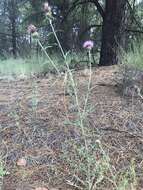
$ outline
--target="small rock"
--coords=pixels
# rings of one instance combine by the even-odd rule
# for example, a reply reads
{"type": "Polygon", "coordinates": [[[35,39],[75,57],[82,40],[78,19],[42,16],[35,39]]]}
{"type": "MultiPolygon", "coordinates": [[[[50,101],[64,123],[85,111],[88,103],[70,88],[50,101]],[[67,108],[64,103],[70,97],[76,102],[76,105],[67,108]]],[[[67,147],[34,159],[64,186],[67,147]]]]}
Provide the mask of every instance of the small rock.
{"type": "Polygon", "coordinates": [[[34,189],[37,190],[50,190],[44,187],[38,187],[34,189]]]}
{"type": "Polygon", "coordinates": [[[21,158],[17,161],[17,165],[20,166],[26,166],[27,162],[25,158],[21,158]]]}

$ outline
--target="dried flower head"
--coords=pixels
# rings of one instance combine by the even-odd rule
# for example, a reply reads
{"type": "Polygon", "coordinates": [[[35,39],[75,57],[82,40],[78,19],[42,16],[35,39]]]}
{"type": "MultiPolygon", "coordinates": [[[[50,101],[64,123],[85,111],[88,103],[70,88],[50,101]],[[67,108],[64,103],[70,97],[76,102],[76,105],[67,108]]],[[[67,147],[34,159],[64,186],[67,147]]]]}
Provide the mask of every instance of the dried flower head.
{"type": "Polygon", "coordinates": [[[83,48],[90,50],[94,47],[94,42],[90,40],[86,41],[85,41],[83,45],[83,48]]]}
{"type": "Polygon", "coordinates": [[[37,29],[33,24],[30,24],[28,27],[28,33],[32,34],[31,33],[33,34],[34,33],[38,30],[37,29]]]}

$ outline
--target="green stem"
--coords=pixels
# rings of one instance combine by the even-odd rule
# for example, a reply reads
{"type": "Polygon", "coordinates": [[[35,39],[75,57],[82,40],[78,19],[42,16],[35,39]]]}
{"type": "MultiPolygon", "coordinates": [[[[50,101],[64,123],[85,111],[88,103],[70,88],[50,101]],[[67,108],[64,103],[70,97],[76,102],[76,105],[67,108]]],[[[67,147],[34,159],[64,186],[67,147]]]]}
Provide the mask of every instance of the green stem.
{"type": "Polygon", "coordinates": [[[60,77],[61,75],[58,69],[53,61],[50,57],[41,43],[39,39],[38,38],[37,42],[45,54],[49,60],[50,62],[53,66],[59,75],[60,77]]]}
{"type": "Polygon", "coordinates": [[[92,65],[91,64],[92,60],[91,56],[91,52],[90,49],[88,53],[89,59],[89,74],[90,72],[89,78],[87,90],[87,94],[85,100],[83,112],[83,117],[86,111],[87,104],[89,97],[91,84],[92,78],[92,65]]]}
{"type": "MultiPolygon", "coordinates": [[[[80,125],[82,133],[84,140],[85,148],[87,156],[88,154],[88,145],[86,137],[86,133],[84,127],[83,119],[83,115],[80,109],[80,105],[79,103],[78,96],[76,88],[76,86],[75,82],[73,78],[73,75],[69,67],[68,63],[66,59],[66,56],[59,40],[56,33],[51,19],[49,19],[50,25],[52,29],[52,30],[57,42],[60,49],[63,57],[65,61],[65,65],[66,64],[69,75],[72,85],[74,91],[75,99],[77,105],[79,116],[80,121],[80,125]]],[[[90,173],[91,175],[90,166],[90,162],[88,158],[87,162],[88,166],[87,165],[88,169],[87,173],[88,183],[88,189],[90,190],[91,188],[91,178],[90,173]]],[[[87,88],[90,88],[90,84],[88,85],[89,87],[87,88]]],[[[91,79],[90,80],[91,82],[91,79]]]]}
{"type": "Polygon", "coordinates": [[[50,25],[52,29],[53,32],[58,44],[64,59],[66,60],[66,57],[64,51],[58,38],[53,25],[52,22],[51,18],[50,20],[49,18],[50,25]]]}

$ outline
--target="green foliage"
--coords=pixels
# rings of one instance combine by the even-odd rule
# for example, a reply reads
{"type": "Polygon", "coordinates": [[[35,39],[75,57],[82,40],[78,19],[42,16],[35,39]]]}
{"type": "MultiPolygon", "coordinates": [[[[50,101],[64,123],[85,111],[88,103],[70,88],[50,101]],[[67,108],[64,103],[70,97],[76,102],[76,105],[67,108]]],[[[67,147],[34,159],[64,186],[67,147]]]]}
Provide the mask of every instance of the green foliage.
{"type": "Polygon", "coordinates": [[[129,66],[131,66],[139,69],[143,69],[143,44],[133,44],[133,48],[127,53],[124,53],[124,58],[123,56],[124,63],[128,65],[129,66]]]}
{"type": "Polygon", "coordinates": [[[1,77],[26,77],[32,75],[32,74],[42,72],[42,65],[39,64],[39,61],[43,62],[42,61],[41,56],[38,61],[36,58],[37,57],[34,57],[30,59],[24,59],[20,58],[16,59],[11,58],[6,60],[0,61],[0,69],[1,77]]]}
{"type": "MultiPolygon", "coordinates": [[[[0,71],[1,77],[28,77],[34,75],[50,73],[54,73],[55,71],[55,69],[51,64],[46,58],[45,56],[41,55],[36,56],[36,55],[29,58],[21,59],[23,58],[18,58],[16,59],[10,58],[3,60],[1,58],[0,63],[0,71]]],[[[85,54],[81,53],[78,54],[73,52],[69,52],[67,56],[67,61],[70,68],[71,69],[82,68],[86,67],[88,62],[88,58],[85,54]]],[[[62,72],[66,70],[64,61],[62,57],[58,54],[51,54],[50,58],[51,57],[54,63],[60,72],[62,72]]]]}
{"type": "Polygon", "coordinates": [[[7,172],[4,168],[3,162],[1,160],[0,163],[0,179],[4,177],[6,174],[7,176],[7,172]]]}
{"type": "MultiPolygon", "coordinates": [[[[103,182],[107,175],[111,175],[110,170],[111,172],[110,160],[108,156],[104,151],[100,142],[100,141],[95,142],[90,140],[90,142],[88,142],[88,152],[86,149],[85,145],[81,143],[82,141],[79,143],[75,141],[69,142],[71,141],[69,141],[65,143],[67,147],[66,148],[64,144],[64,147],[62,160],[68,165],[70,172],[71,176],[73,176],[71,183],[75,184],[75,187],[81,186],[82,188],[80,189],[94,189],[98,186],[103,182]],[[89,169],[90,173],[87,173],[89,169]],[[90,188],[87,187],[90,185],[90,188]]],[[[93,133],[92,135],[91,139],[92,137],[93,139],[93,133]]]]}
{"type": "Polygon", "coordinates": [[[26,63],[26,61],[22,59],[21,58],[17,59],[16,60],[11,58],[12,59],[3,60],[5,61],[0,61],[0,69],[1,77],[3,76],[7,77],[8,75],[9,77],[16,76],[24,76],[31,73],[32,72],[37,68],[37,64],[36,63],[33,67],[33,64],[26,63]]]}

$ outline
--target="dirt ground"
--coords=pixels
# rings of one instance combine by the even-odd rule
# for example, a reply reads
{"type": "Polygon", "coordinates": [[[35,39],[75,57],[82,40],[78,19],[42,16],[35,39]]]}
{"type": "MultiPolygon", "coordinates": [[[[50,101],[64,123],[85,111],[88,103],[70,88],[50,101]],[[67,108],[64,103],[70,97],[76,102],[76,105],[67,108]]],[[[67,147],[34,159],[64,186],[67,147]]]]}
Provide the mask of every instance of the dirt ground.
{"type": "MultiPolygon", "coordinates": [[[[64,76],[59,78],[54,75],[50,75],[44,78],[22,79],[13,80],[9,81],[5,79],[0,79],[0,154],[5,163],[6,168],[9,173],[8,175],[4,177],[2,188],[4,190],[32,190],[37,186],[44,186],[51,190],[51,188],[67,190],[75,189],[73,187],[67,186],[66,181],[63,180],[64,177],[55,172],[54,167],[64,173],[64,165],[56,163],[60,163],[59,156],[61,153],[61,147],[67,138],[73,138],[75,129],[64,124],[67,118],[73,120],[76,114],[76,110],[72,106],[70,97],[68,94],[64,95],[64,76]],[[27,164],[25,168],[17,166],[17,160],[23,157],[27,159],[27,164]]],[[[97,68],[93,70],[91,90],[89,105],[93,105],[93,110],[88,116],[90,127],[99,133],[101,141],[108,150],[111,160],[117,171],[125,169],[130,163],[131,159],[135,159],[137,180],[138,182],[136,189],[140,190],[143,189],[143,106],[143,102],[138,98],[124,97],[118,86],[119,80],[117,76],[118,74],[118,67],[111,67],[97,68]]],[[[82,71],[79,71],[74,74],[78,82],[79,90],[79,95],[82,103],[82,98],[87,90],[87,86],[88,74],[86,74],[82,71]]],[[[106,189],[110,189],[108,186],[106,189]]]]}

